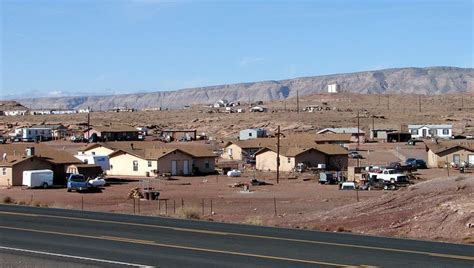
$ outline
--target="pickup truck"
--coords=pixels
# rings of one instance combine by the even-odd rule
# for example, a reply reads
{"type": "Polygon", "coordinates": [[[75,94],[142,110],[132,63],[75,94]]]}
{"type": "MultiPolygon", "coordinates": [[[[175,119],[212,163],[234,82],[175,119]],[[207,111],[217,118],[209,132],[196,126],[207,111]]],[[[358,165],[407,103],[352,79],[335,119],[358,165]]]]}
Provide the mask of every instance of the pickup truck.
{"type": "Polygon", "coordinates": [[[79,174],[70,174],[67,180],[67,191],[70,192],[73,190],[79,191],[83,191],[88,190],[91,186],[84,176],[85,175],[79,174]]]}
{"type": "Polygon", "coordinates": [[[394,183],[407,183],[408,181],[408,177],[404,174],[394,169],[385,169],[380,172],[381,173],[370,172],[369,174],[369,178],[372,179],[382,180],[387,182],[394,183]]]}

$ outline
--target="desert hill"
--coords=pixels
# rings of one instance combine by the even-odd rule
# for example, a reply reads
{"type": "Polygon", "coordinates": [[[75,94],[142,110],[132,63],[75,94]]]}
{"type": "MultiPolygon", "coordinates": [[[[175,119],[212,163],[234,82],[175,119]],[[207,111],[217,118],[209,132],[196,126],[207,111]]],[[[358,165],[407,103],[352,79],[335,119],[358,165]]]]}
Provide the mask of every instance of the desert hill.
{"type": "Polygon", "coordinates": [[[53,108],[83,108],[89,106],[96,110],[103,110],[115,107],[126,107],[139,109],[163,106],[169,108],[183,107],[184,105],[209,104],[221,99],[232,101],[252,102],[257,100],[268,101],[282,100],[296,97],[297,91],[302,96],[326,92],[328,84],[337,83],[341,86],[341,90],[345,92],[373,94],[395,94],[408,93],[434,95],[449,93],[457,93],[474,92],[474,69],[470,68],[442,67],[428,67],[426,68],[406,68],[390,69],[352,73],[296,78],[287,80],[232,84],[194,88],[185,89],[174,91],[166,91],[108,96],[88,96],[45,98],[25,99],[19,100],[22,104],[32,108],[48,107],[53,108]]]}

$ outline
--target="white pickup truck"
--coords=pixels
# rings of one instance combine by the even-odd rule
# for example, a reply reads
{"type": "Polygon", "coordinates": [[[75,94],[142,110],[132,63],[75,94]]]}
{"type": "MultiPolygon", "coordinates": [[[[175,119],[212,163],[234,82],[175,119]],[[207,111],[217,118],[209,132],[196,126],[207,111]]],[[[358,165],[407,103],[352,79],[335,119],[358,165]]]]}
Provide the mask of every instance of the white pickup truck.
{"type": "Polygon", "coordinates": [[[386,182],[395,183],[403,183],[408,182],[408,177],[404,174],[394,169],[383,169],[381,173],[372,172],[368,173],[370,178],[375,178],[378,180],[382,180],[386,182]]]}

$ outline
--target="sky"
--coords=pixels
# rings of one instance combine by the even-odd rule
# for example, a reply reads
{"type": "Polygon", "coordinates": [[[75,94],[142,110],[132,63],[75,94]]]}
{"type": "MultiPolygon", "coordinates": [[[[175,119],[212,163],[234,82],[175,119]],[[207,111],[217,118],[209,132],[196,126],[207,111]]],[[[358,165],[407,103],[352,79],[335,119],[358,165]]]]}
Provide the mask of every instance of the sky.
{"type": "Polygon", "coordinates": [[[299,77],[403,67],[450,66],[473,68],[473,0],[424,1],[419,0],[273,1],[181,1],[133,0],[0,0],[0,99],[78,95],[98,95],[173,90],[192,87],[267,80],[277,80],[299,77]]]}

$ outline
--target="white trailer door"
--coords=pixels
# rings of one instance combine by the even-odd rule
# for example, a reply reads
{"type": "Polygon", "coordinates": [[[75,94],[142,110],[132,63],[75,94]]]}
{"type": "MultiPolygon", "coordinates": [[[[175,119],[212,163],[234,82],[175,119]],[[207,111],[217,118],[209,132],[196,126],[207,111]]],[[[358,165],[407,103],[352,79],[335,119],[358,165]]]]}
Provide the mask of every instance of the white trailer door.
{"type": "Polygon", "coordinates": [[[189,175],[189,162],[188,160],[184,160],[183,163],[183,175],[189,175]]]}
{"type": "Polygon", "coordinates": [[[171,174],[172,176],[176,176],[177,174],[177,161],[173,160],[171,163],[171,174]]]}

